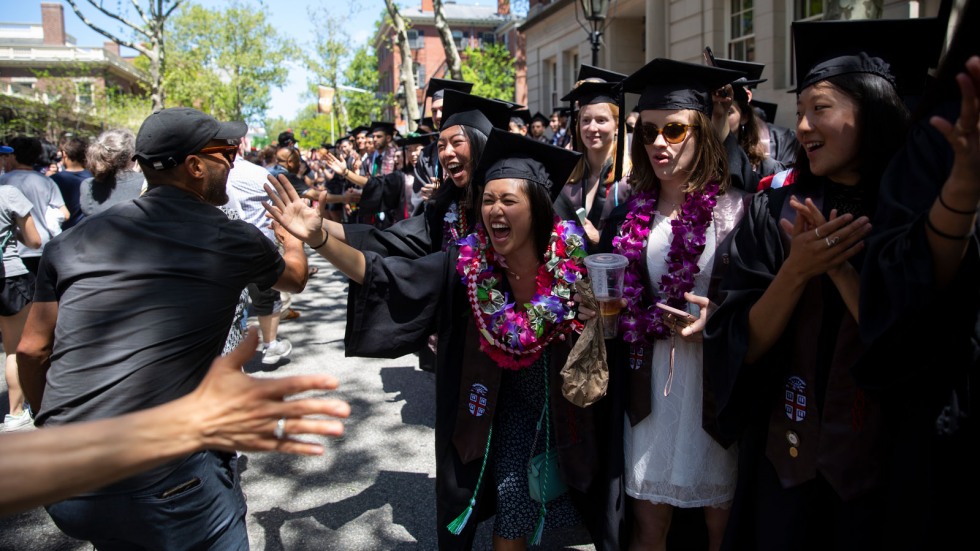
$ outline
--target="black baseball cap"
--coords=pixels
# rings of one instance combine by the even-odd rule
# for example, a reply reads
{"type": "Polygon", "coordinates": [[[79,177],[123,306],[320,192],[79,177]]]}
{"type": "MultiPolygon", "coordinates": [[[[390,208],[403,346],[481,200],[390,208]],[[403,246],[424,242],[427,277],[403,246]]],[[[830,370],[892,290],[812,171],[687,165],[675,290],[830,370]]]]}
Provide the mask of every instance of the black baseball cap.
{"type": "Polygon", "coordinates": [[[474,174],[478,181],[487,182],[495,179],[510,178],[522,179],[546,187],[553,201],[556,199],[582,154],[578,152],[550,145],[531,138],[495,128],[490,133],[486,146],[474,174]]]}
{"type": "Polygon", "coordinates": [[[656,58],[626,78],[622,83],[624,92],[641,94],[635,111],[688,109],[696,110],[710,115],[713,106],[712,92],[745,76],[742,72],[662,58],[656,58]]]}
{"type": "Polygon", "coordinates": [[[796,88],[789,91],[797,93],[816,83],[838,75],[860,73],[877,75],[891,82],[901,96],[921,93],[928,81],[928,69],[937,66],[945,37],[946,23],[938,18],[927,18],[794,22],[792,28],[795,53],[796,88]],[[834,40],[825,40],[830,35],[834,40]]]}
{"type": "Polygon", "coordinates": [[[285,147],[290,145],[296,143],[296,139],[292,131],[285,131],[280,133],[277,140],[280,147],[285,147]]]}
{"type": "Polygon", "coordinates": [[[156,170],[164,170],[180,165],[187,157],[203,148],[212,140],[224,140],[230,145],[236,144],[247,134],[248,126],[244,121],[221,122],[211,116],[196,109],[181,107],[163,109],[152,114],[144,120],[136,136],[134,160],[139,160],[156,170]]]}

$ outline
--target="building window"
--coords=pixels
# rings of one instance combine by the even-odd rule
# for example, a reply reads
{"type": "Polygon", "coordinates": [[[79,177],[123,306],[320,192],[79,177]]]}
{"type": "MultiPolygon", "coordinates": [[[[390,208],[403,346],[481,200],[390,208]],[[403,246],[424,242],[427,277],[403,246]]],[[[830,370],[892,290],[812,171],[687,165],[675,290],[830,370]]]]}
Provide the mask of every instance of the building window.
{"type": "Polygon", "coordinates": [[[480,39],[483,46],[491,46],[495,44],[495,35],[491,32],[480,33],[480,39]]]}
{"type": "Polygon", "coordinates": [[[36,79],[12,79],[8,87],[8,93],[11,95],[17,95],[25,97],[33,98],[36,96],[35,85],[36,79]]]}
{"type": "Polygon", "coordinates": [[[424,88],[426,85],[426,75],[425,66],[419,63],[415,63],[416,82],[417,88],[424,88]]]}
{"type": "Polygon", "coordinates": [[[90,82],[76,82],[76,98],[78,105],[88,107],[93,105],[93,84],[90,82]]]}
{"type": "Polygon", "coordinates": [[[452,33],[453,39],[456,44],[457,48],[461,50],[465,49],[467,44],[462,31],[457,31],[453,30],[452,33]]]}
{"type": "Polygon", "coordinates": [[[746,61],[754,61],[755,57],[754,42],[754,13],[752,0],[730,0],[731,11],[730,16],[730,39],[728,45],[728,58],[746,61]]]}
{"type": "Polygon", "coordinates": [[[545,109],[552,109],[558,105],[557,80],[557,62],[553,59],[549,59],[544,62],[544,71],[542,72],[544,81],[542,85],[543,96],[541,101],[548,102],[545,109]]]}
{"type": "Polygon", "coordinates": [[[822,20],[826,10],[826,0],[795,0],[794,13],[794,21],[800,21],[822,20]]]}
{"type": "Polygon", "coordinates": [[[424,30],[418,29],[409,29],[407,33],[409,44],[411,49],[424,49],[424,30]]]}

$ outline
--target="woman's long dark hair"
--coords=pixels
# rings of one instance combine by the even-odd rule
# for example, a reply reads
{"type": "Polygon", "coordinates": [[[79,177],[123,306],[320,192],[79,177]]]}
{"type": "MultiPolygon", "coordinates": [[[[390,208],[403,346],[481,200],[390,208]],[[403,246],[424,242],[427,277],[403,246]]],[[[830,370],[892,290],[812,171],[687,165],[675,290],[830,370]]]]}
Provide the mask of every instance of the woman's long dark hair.
{"type": "MultiPolygon", "coordinates": [[[[837,75],[822,81],[829,84],[855,101],[857,105],[857,128],[859,135],[860,183],[865,189],[865,212],[873,212],[873,206],[877,196],[881,176],[892,157],[905,142],[909,121],[909,112],[893,85],[881,76],[864,73],[837,75]]],[[[797,176],[800,181],[808,180],[814,177],[802,141],[797,152],[795,168],[798,172],[797,176]]]]}
{"type": "Polygon", "coordinates": [[[471,180],[464,188],[459,188],[449,181],[440,186],[429,203],[439,215],[440,219],[445,214],[453,200],[459,200],[461,206],[472,210],[474,205],[474,192],[476,187],[482,184],[482,182],[476,182],[473,173],[481,158],[489,137],[480,130],[464,125],[460,126],[470,146],[471,165],[469,168],[471,180]]]}

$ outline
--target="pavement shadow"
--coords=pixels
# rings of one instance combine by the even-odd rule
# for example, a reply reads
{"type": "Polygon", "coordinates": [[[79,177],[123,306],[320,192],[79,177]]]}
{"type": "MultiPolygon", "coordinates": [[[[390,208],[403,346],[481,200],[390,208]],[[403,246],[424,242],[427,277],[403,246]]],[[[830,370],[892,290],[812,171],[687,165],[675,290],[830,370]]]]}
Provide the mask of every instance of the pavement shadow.
{"type": "Polygon", "coordinates": [[[401,400],[405,402],[401,412],[403,423],[428,427],[434,429],[435,413],[435,385],[434,374],[416,369],[412,366],[400,367],[381,368],[380,373],[383,389],[387,393],[398,393],[391,401],[397,401],[401,400]]]}
{"type": "Polygon", "coordinates": [[[380,471],[371,486],[356,494],[344,499],[312,508],[290,512],[276,506],[267,511],[255,512],[253,517],[265,533],[265,550],[306,549],[346,549],[358,547],[357,542],[345,541],[338,533],[344,526],[367,513],[391,505],[391,524],[404,528],[415,541],[411,542],[393,538],[389,525],[373,527],[370,534],[362,532],[358,535],[378,549],[435,549],[436,545],[434,540],[435,508],[432,499],[419,499],[419,496],[432,496],[435,482],[423,473],[380,471]],[[295,524],[293,528],[302,531],[304,526],[310,525],[304,521],[315,520],[315,528],[328,528],[330,532],[317,529],[307,537],[297,534],[290,535],[288,548],[284,540],[283,531],[287,523],[295,524]]]}

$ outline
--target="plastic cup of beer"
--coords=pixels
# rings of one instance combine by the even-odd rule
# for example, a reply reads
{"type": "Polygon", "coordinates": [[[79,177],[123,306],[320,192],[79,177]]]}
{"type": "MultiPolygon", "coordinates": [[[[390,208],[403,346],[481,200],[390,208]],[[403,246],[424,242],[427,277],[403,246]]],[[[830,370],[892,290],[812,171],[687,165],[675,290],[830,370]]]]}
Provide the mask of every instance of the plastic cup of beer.
{"type": "Polygon", "coordinates": [[[619,317],[621,308],[620,304],[623,293],[624,272],[628,262],[627,258],[623,255],[608,253],[590,255],[584,259],[585,265],[591,279],[592,289],[599,303],[604,335],[606,339],[615,338],[618,334],[619,317]]]}

